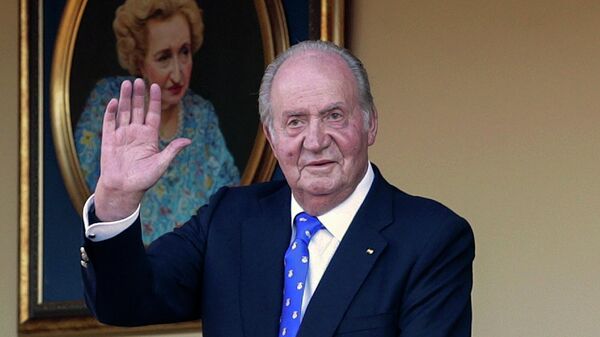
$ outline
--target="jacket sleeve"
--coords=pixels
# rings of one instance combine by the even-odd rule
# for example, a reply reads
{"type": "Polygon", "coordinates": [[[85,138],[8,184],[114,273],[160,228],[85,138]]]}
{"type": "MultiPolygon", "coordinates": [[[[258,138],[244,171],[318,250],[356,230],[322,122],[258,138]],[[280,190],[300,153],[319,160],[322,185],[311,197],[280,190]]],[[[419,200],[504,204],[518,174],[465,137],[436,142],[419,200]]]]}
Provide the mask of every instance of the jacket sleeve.
{"type": "Polygon", "coordinates": [[[141,228],[139,217],[132,226],[113,238],[99,242],[93,242],[84,238],[84,245],[89,261],[82,269],[86,303],[92,312],[101,323],[120,326],[132,326],[178,322],[201,318],[201,292],[204,254],[211,217],[226,189],[222,188],[211,200],[210,206],[203,206],[193,218],[181,227],[158,238],[146,249],[141,240],[141,228]]]}
{"type": "Polygon", "coordinates": [[[463,219],[456,216],[450,216],[428,239],[423,252],[413,267],[400,314],[400,337],[466,337],[471,336],[471,314],[472,264],[475,252],[474,239],[472,231],[468,223],[463,219]]]}

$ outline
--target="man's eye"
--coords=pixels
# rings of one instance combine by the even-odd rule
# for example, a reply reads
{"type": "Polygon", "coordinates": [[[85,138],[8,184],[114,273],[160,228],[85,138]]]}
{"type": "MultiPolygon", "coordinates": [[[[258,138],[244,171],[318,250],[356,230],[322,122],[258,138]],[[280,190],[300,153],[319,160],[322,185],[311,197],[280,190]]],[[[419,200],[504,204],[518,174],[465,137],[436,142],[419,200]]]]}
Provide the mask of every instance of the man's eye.
{"type": "Polygon", "coordinates": [[[340,120],[344,117],[343,116],[341,113],[337,112],[332,112],[327,116],[329,120],[338,121],[336,120],[340,120]]]}
{"type": "Polygon", "coordinates": [[[298,119],[292,119],[288,121],[288,127],[296,127],[300,125],[301,123],[302,122],[298,119]]]}

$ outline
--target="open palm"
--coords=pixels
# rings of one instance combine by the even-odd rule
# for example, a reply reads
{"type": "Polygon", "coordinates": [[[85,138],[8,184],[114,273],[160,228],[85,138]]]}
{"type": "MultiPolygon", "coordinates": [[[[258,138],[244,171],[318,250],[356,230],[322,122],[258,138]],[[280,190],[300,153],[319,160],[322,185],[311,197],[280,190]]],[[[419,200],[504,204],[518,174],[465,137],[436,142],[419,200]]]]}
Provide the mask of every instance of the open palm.
{"type": "Polygon", "coordinates": [[[174,140],[161,152],[158,146],[158,142],[161,111],[161,92],[158,85],[152,84],[149,91],[148,107],[146,113],[146,91],[144,81],[137,78],[132,85],[129,80],[122,83],[119,100],[113,99],[107,105],[103,123],[103,133],[101,149],[100,175],[96,190],[95,201],[96,214],[102,221],[110,221],[123,218],[133,213],[142,199],[144,192],[157,182],[177,153],[190,143],[189,139],[180,138],[174,140]]]}

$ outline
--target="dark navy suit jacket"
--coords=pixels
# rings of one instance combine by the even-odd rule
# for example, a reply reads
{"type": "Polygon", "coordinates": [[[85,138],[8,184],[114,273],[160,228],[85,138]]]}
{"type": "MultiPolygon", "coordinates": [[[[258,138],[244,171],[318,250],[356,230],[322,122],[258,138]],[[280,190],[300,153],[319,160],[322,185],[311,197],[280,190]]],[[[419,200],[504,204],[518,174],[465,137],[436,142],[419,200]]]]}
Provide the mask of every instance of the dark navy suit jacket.
{"type": "MultiPolygon", "coordinates": [[[[271,182],[245,187],[222,189],[184,226],[156,240],[146,251],[142,245],[139,220],[127,230],[112,239],[97,243],[86,240],[85,245],[90,261],[87,268],[82,268],[88,306],[100,321],[109,324],[126,326],[172,322],[202,318],[204,337],[277,337],[283,289],[283,257],[291,238],[290,217],[290,190],[285,182],[271,182]]],[[[471,313],[472,263],[474,256],[474,240],[470,226],[465,220],[437,202],[403,193],[386,182],[375,167],[375,180],[363,204],[356,215],[323,276],[307,308],[298,336],[307,337],[342,336],[346,337],[427,336],[434,337],[471,336],[471,313]]]]}

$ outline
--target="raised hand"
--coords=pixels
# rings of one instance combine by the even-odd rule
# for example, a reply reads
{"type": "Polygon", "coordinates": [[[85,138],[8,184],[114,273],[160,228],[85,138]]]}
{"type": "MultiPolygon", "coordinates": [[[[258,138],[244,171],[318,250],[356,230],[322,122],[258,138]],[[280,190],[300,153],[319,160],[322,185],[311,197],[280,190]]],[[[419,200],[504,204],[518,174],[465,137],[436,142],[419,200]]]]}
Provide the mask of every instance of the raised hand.
{"type": "Polygon", "coordinates": [[[158,146],[159,129],[161,116],[161,91],[158,85],[151,84],[147,112],[145,108],[146,92],[144,81],[140,79],[136,79],[133,84],[129,81],[123,81],[119,100],[113,99],[108,103],[104,117],[101,150],[100,177],[96,187],[95,196],[95,211],[98,218],[103,221],[112,221],[125,218],[134,212],[138,206],[146,190],[156,183],[165,171],[172,160],[184,147],[190,144],[190,140],[183,138],[174,139],[162,152],[158,146]]]}

